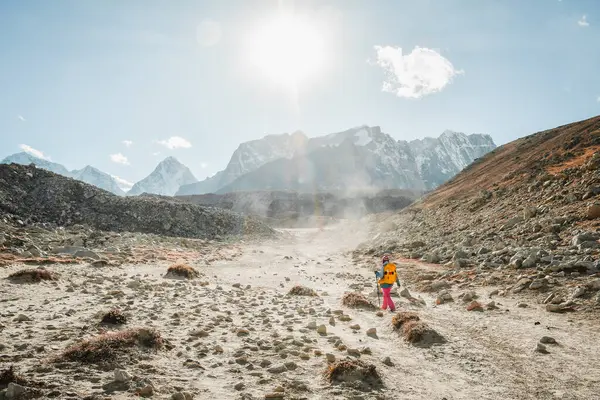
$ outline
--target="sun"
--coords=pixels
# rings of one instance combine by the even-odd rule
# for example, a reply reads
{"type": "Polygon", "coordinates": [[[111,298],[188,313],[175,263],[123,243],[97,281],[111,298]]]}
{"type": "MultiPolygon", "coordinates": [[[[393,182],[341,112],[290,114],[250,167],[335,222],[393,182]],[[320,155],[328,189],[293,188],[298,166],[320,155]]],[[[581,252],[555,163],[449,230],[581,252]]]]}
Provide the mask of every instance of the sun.
{"type": "Polygon", "coordinates": [[[278,14],[255,29],[253,33],[248,36],[247,47],[248,57],[251,65],[275,83],[285,85],[297,85],[304,82],[321,70],[325,57],[324,52],[323,37],[317,26],[307,19],[296,15],[286,14],[278,14]]]}

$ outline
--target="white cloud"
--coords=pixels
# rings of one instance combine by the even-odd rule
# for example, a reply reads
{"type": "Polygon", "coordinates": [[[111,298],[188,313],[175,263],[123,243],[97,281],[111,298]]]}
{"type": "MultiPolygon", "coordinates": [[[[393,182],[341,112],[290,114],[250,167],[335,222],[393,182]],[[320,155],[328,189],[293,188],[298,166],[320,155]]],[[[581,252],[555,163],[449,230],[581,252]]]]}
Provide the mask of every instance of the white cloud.
{"type": "Polygon", "coordinates": [[[27,120],[21,115],[17,115],[17,117],[20,121],[24,122],[27,120]]]}
{"type": "Polygon", "coordinates": [[[451,83],[454,76],[465,73],[464,71],[455,69],[451,62],[434,50],[416,46],[412,52],[406,55],[402,55],[402,49],[389,46],[375,46],[377,57],[375,64],[384,69],[387,78],[383,84],[382,91],[395,94],[399,97],[412,98],[420,98],[426,95],[438,92],[451,83]]]}
{"type": "Polygon", "coordinates": [[[597,102],[599,102],[600,104],[600,96],[597,97],[597,102]]]}
{"type": "Polygon", "coordinates": [[[130,164],[127,158],[127,157],[120,153],[116,153],[118,154],[114,154],[110,155],[110,157],[111,161],[112,161],[119,164],[128,165],[130,164]]]}
{"type": "Polygon", "coordinates": [[[133,145],[133,141],[129,140],[125,140],[121,142],[127,147],[129,147],[133,145]]]}
{"type": "Polygon", "coordinates": [[[158,156],[162,153],[159,152],[155,152],[151,154],[154,156],[158,156]]]}
{"type": "Polygon", "coordinates": [[[588,27],[590,25],[588,21],[587,20],[587,16],[585,15],[583,15],[581,19],[578,21],[578,25],[582,27],[588,27]]]}
{"type": "Polygon", "coordinates": [[[203,46],[208,47],[216,45],[220,40],[222,33],[221,26],[219,22],[210,20],[204,20],[197,26],[196,31],[196,38],[199,44],[203,46]]]}
{"type": "Polygon", "coordinates": [[[19,146],[21,150],[34,156],[41,159],[50,161],[50,157],[45,155],[44,154],[43,152],[33,148],[31,146],[24,144],[22,144],[19,146]]]}
{"type": "Polygon", "coordinates": [[[166,140],[157,141],[157,143],[162,145],[170,149],[184,148],[188,148],[192,147],[191,143],[185,139],[177,136],[173,136],[166,140]]]}
{"type": "Polygon", "coordinates": [[[201,164],[201,168],[204,169],[208,167],[208,164],[204,162],[202,163],[201,164]]]}
{"type": "Polygon", "coordinates": [[[115,180],[121,189],[126,190],[127,190],[131,189],[134,184],[120,177],[115,175],[111,175],[112,178],[115,179],[115,180]]]}

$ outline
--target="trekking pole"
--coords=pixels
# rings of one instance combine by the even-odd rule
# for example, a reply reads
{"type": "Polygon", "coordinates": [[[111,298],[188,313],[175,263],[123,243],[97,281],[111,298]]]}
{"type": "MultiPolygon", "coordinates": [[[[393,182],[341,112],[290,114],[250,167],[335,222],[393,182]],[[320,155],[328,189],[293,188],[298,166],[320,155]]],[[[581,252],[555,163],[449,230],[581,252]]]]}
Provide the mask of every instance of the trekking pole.
{"type": "Polygon", "coordinates": [[[376,277],[376,287],[377,291],[378,303],[379,307],[381,308],[381,307],[380,290],[377,278],[377,274],[376,277]]]}

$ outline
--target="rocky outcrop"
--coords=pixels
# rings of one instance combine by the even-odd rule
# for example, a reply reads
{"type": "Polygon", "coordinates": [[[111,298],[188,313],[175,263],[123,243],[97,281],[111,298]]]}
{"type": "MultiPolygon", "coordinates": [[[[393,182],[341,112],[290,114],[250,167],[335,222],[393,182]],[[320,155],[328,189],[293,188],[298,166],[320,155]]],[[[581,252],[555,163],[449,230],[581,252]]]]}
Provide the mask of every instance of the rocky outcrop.
{"type": "Polygon", "coordinates": [[[198,238],[211,238],[219,236],[250,234],[272,234],[271,229],[251,217],[244,217],[226,210],[208,208],[196,205],[154,198],[127,198],[119,197],[90,185],[30,166],[12,165],[0,165],[0,217],[18,219],[26,224],[36,222],[47,222],[62,226],[69,226],[77,224],[86,225],[99,230],[119,232],[125,231],[198,238]]]}

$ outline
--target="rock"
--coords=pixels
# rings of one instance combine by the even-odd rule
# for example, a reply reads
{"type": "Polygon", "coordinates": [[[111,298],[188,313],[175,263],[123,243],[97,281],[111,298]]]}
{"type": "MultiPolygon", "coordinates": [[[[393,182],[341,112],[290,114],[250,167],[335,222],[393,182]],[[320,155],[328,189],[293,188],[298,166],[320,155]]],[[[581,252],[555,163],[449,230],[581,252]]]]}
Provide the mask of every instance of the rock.
{"type": "Polygon", "coordinates": [[[146,385],[138,391],[138,394],[143,397],[148,397],[153,396],[154,392],[154,389],[152,385],[146,385]]]}
{"type": "Polygon", "coordinates": [[[498,309],[498,308],[495,303],[496,302],[492,301],[486,304],[486,309],[491,310],[493,310],[498,309]]]}
{"type": "Polygon", "coordinates": [[[288,370],[287,369],[283,364],[280,364],[267,369],[268,372],[272,374],[279,374],[284,372],[288,370]]]}
{"type": "Polygon", "coordinates": [[[265,395],[265,399],[268,400],[275,400],[284,399],[284,393],[280,393],[274,392],[272,393],[268,393],[265,395]]]}
{"type": "Polygon", "coordinates": [[[74,252],[73,256],[77,258],[90,258],[96,260],[100,260],[101,258],[98,254],[90,250],[84,249],[85,250],[81,250],[74,252]]]}
{"type": "Polygon", "coordinates": [[[23,314],[19,314],[15,319],[16,322],[24,322],[31,321],[33,320],[29,317],[23,314]]]}
{"type": "Polygon", "coordinates": [[[131,381],[132,377],[128,372],[124,370],[117,369],[115,370],[114,371],[114,380],[117,382],[126,382],[131,381]]]}
{"type": "Polygon", "coordinates": [[[523,261],[521,267],[524,268],[533,268],[535,267],[537,263],[537,259],[534,255],[530,255],[523,261]]]}
{"type": "Polygon", "coordinates": [[[382,362],[383,364],[388,366],[393,367],[394,365],[389,356],[387,356],[383,358],[382,362]]]}
{"type": "Polygon", "coordinates": [[[319,325],[317,328],[317,333],[323,335],[327,334],[327,329],[325,325],[319,325]]]}
{"type": "Polygon", "coordinates": [[[595,219],[600,218],[600,204],[593,204],[589,206],[586,212],[586,215],[588,219],[595,219]]]}
{"type": "Polygon", "coordinates": [[[556,340],[553,338],[548,336],[544,336],[540,339],[540,343],[547,344],[557,344],[556,340]]]}
{"type": "Polygon", "coordinates": [[[244,390],[245,386],[243,382],[240,382],[235,385],[234,384],[234,389],[238,391],[244,390]]]}
{"type": "Polygon", "coordinates": [[[317,325],[316,321],[312,321],[308,323],[307,328],[308,329],[314,330],[317,329],[317,325]]]}
{"type": "Polygon", "coordinates": [[[457,269],[469,267],[469,263],[468,260],[464,259],[455,259],[457,260],[453,260],[452,265],[453,268],[457,268],[457,269]]]}
{"type": "Polygon", "coordinates": [[[17,399],[26,392],[26,388],[23,386],[11,382],[9,383],[8,384],[7,389],[5,395],[7,399],[17,399]]]}
{"type": "Polygon", "coordinates": [[[237,336],[240,337],[244,336],[248,336],[250,332],[247,329],[241,328],[237,330],[237,336]]]}
{"type": "Polygon", "coordinates": [[[334,326],[335,326],[335,319],[333,316],[329,318],[329,325],[334,326]]]}
{"type": "Polygon", "coordinates": [[[443,304],[447,302],[452,302],[453,300],[453,298],[451,294],[446,290],[440,292],[437,297],[436,300],[436,304],[441,305],[439,304],[443,304]]]}
{"type": "Polygon", "coordinates": [[[360,325],[356,324],[354,324],[350,326],[350,329],[355,330],[360,330],[360,325]]]}
{"type": "Polygon", "coordinates": [[[175,392],[171,397],[172,400],[186,400],[186,399],[185,395],[181,392],[175,392]]]}
{"type": "Polygon", "coordinates": [[[530,219],[535,217],[537,212],[537,208],[533,207],[525,207],[524,212],[523,210],[523,215],[525,219],[530,219]]]}
{"type": "Polygon", "coordinates": [[[326,353],[325,356],[327,361],[331,363],[334,362],[335,362],[336,358],[335,355],[334,355],[330,353],[326,353]]]}
{"type": "Polygon", "coordinates": [[[400,292],[399,294],[400,296],[408,299],[412,299],[412,295],[410,293],[407,288],[403,288],[400,292]]]}
{"type": "Polygon", "coordinates": [[[448,282],[444,280],[440,280],[436,281],[433,281],[430,285],[432,291],[437,291],[439,290],[448,288],[450,286],[448,282]]]}
{"type": "Polygon", "coordinates": [[[348,349],[347,350],[347,354],[350,356],[359,358],[360,356],[360,351],[358,349],[354,349],[350,348],[348,349]]]}
{"type": "Polygon", "coordinates": [[[463,302],[469,302],[477,298],[478,297],[476,293],[474,291],[470,291],[468,292],[464,292],[461,297],[462,297],[463,302]]]}
{"type": "Polygon", "coordinates": [[[379,310],[379,311],[376,312],[376,316],[381,317],[385,316],[384,315],[384,314],[383,312],[379,310]]]}
{"type": "Polygon", "coordinates": [[[541,278],[543,279],[537,279],[533,280],[529,286],[529,289],[534,290],[542,290],[547,288],[548,286],[548,280],[545,278],[541,278]]]}
{"type": "Polygon", "coordinates": [[[376,337],[377,336],[377,332],[376,328],[369,328],[366,332],[367,335],[372,337],[376,337]]]}
{"type": "Polygon", "coordinates": [[[478,311],[480,312],[484,311],[484,310],[481,304],[476,301],[472,301],[467,307],[467,311],[478,311]]]}
{"type": "Polygon", "coordinates": [[[287,370],[292,371],[296,369],[297,369],[297,364],[295,362],[289,361],[291,362],[286,362],[284,365],[287,370]]]}
{"type": "Polygon", "coordinates": [[[493,298],[491,297],[498,295],[500,290],[496,289],[492,291],[488,294],[489,299],[490,298],[493,298]]]}
{"type": "Polygon", "coordinates": [[[528,304],[523,302],[519,302],[518,304],[517,302],[517,307],[522,308],[527,308],[528,306],[528,304]]]}
{"type": "Polygon", "coordinates": [[[542,354],[548,354],[549,352],[547,350],[545,345],[541,343],[537,343],[536,349],[535,351],[542,354]]]}
{"type": "Polygon", "coordinates": [[[460,259],[464,259],[468,258],[468,254],[464,251],[463,250],[459,250],[455,252],[453,256],[453,260],[455,261],[460,259]]]}
{"type": "Polygon", "coordinates": [[[512,293],[518,293],[527,287],[531,286],[532,280],[528,278],[521,278],[513,287],[512,291],[514,292],[512,293]]]}
{"type": "Polygon", "coordinates": [[[569,311],[574,311],[574,309],[570,306],[568,306],[564,304],[547,304],[545,309],[549,312],[562,313],[569,311]]]}
{"type": "Polygon", "coordinates": [[[577,286],[571,295],[572,300],[573,299],[578,298],[582,296],[586,293],[586,287],[584,286],[577,286]]]}

